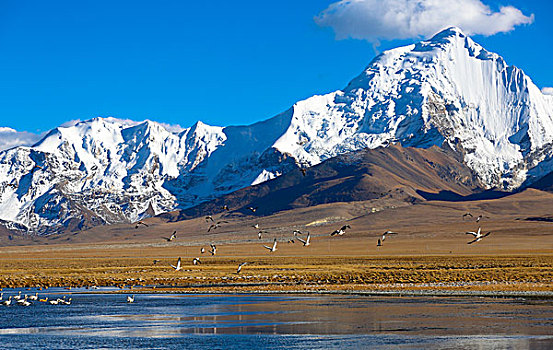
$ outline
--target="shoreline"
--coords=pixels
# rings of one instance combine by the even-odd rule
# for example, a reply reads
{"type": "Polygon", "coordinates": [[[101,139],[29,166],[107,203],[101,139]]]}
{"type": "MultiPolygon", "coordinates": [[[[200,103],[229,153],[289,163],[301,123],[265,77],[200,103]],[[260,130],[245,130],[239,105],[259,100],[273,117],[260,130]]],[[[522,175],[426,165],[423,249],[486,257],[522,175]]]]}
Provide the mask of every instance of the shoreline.
{"type": "MultiPolygon", "coordinates": [[[[133,288],[119,288],[115,286],[103,286],[93,289],[82,287],[72,289],[67,287],[53,287],[63,289],[50,291],[50,288],[40,290],[29,288],[9,288],[15,290],[26,290],[32,293],[38,293],[46,295],[53,294],[137,294],[171,294],[194,295],[323,295],[347,295],[374,297],[456,297],[516,299],[553,300],[553,290],[498,290],[430,288],[425,289],[407,288],[367,288],[358,285],[359,289],[334,287],[336,289],[329,289],[324,286],[311,285],[306,288],[281,288],[290,286],[260,284],[234,284],[222,285],[213,285],[168,286],[162,285],[145,286],[133,288]],[[260,286],[270,288],[260,289],[255,288],[260,286]]],[[[10,293],[3,288],[3,293],[10,293]]]]}

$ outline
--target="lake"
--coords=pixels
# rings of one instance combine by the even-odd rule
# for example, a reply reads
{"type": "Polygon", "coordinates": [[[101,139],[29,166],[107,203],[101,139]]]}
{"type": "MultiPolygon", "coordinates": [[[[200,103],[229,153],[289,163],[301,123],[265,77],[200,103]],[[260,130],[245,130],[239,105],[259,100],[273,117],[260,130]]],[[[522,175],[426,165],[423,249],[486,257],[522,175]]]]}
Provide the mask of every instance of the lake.
{"type": "MultiPolygon", "coordinates": [[[[553,300],[537,300],[452,297],[380,297],[345,295],[292,295],[280,294],[198,295],[176,294],[137,294],[134,304],[126,303],[126,294],[88,294],[73,290],[71,296],[64,290],[48,289],[49,297],[72,296],[72,305],[53,305],[37,302],[30,306],[0,306],[0,349],[119,349],[123,348],[138,349],[247,349],[251,348],[324,349],[357,349],[361,348],[384,349],[553,349],[553,300]]],[[[4,289],[4,300],[19,291],[4,289]]],[[[21,293],[34,294],[34,290],[21,293]]]]}

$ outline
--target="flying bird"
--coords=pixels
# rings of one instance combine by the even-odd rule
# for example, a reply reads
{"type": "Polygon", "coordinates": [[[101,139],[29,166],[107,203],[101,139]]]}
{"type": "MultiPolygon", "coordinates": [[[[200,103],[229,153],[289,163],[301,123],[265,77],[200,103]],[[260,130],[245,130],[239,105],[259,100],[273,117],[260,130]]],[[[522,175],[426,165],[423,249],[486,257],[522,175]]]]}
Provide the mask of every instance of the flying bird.
{"type": "Polygon", "coordinates": [[[214,222],[213,217],[210,215],[209,215],[205,217],[206,222],[210,222],[208,221],[214,222]]]}
{"type": "Polygon", "coordinates": [[[177,261],[177,265],[175,266],[171,264],[170,266],[176,270],[174,271],[178,271],[181,270],[181,257],[179,257],[177,261]]]}
{"type": "Polygon", "coordinates": [[[378,239],[377,246],[377,247],[381,247],[382,245],[381,239],[378,239]]]}
{"type": "Polygon", "coordinates": [[[301,239],[303,238],[297,237],[298,241],[299,241],[304,244],[302,245],[304,246],[309,246],[310,244],[310,234],[308,233],[306,238],[305,240],[301,239]]]}
{"type": "Polygon", "coordinates": [[[193,265],[197,265],[202,263],[201,262],[199,258],[194,258],[193,261],[193,265]]]}
{"type": "Polygon", "coordinates": [[[246,209],[248,209],[254,213],[257,211],[258,207],[253,208],[255,207],[249,207],[246,209]]]}
{"type": "Polygon", "coordinates": [[[261,239],[262,238],[262,234],[267,233],[268,233],[268,231],[262,230],[261,229],[258,233],[258,239],[261,239]]]}
{"type": "Polygon", "coordinates": [[[200,253],[203,254],[205,253],[205,249],[203,246],[200,250],[200,253]]]}
{"type": "Polygon", "coordinates": [[[473,217],[473,215],[469,212],[466,213],[462,215],[464,216],[462,216],[464,220],[466,217],[473,217]]]}
{"type": "Polygon", "coordinates": [[[160,263],[160,260],[155,259],[154,258],[153,263],[155,266],[159,261],[160,263]]]}
{"type": "Polygon", "coordinates": [[[476,221],[477,223],[481,221],[482,218],[489,218],[489,217],[481,215],[479,215],[476,219],[476,221]]]}
{"type": "Polygon", "coordinates": [[[169,242],[174,240],[176,237],[176,232],[175,230],[169,238],[165,237],[162,238],[166,239],[169,242]]]}
{"type": "Polygon", "coordinates": [[[213,224],[209,227],[208,232],[210,232],[213,228],[213,230],[218,228],[220,227],[222,223],[228,223],[228,221],[219,221],[213,224]]]}
{"type": "Polygon", "coordinates": [[[226,205],[225,205],[220,208],[227,211],[230,211],[229,207],[226,205]]]}
{"type": "Polygon", "coordinates": [[[210,252],[212,256],[216,255],[217,248],[215,244],[210,244],[211,249],[210,252]]]}
{"type": "Polygon", "coordinates": [[[254,227],[252,228],[259,229],[259,224],[257,223],[251,226],[254,227]]]}
{"type": "Polygon", "coordinates": [[[242,262],[244,263],[239,264],[237,270],[236,274],[237,273],[238,274],[240,273],[243,266],[247,264],[247,262],[242,262]]]}
{"type": "Polygon", "coordinates": [[[351,228],[350,225],[345,225],[340,228],[341,229],[336,230],[330,234],[331,236],[338,235],[340,236],[344,234],[346,230],[346,229],[351,228]]]}
{"type": "Polygon", "coordinates": [[[385,232],[384,232],[382,236],[382,241],[384,241],[386,237],[386,235],[390,235],[397,234],[397,232],[394,232],[389,230],[385,232]]]}
{"type": "Polygon", "coordinates": [[[141,221],[138,221],[135,226],[135,230],[136,229],[140,226],[138,225],[142,225],[146,227],[149,227],[149,225],[141,221]]]}
{"type": "Polygon", "coordinates": [[[294,236],[297,237],[297,235],[301,235],[303,234],[302,232],[298,230],[294,230],[293,233],[294,236]]]}
{"type": "Polygon", "coordinates": [[[481,241],[484,238],[488,236],[491,232],[487,232],[486,234],[481,234],[481,228],[479,227],[477,232],[471,232],[473,231],[466,232],[466,234],[470,234],[474,236],[474,240],[466,243],[469,244],[470,244],[481,241]]]}
{"type": "Polygon", "coordinates": [[[270,251],[271,252],[275,252],[277,249],[277,240],[275,237],[272,247],[271,247],[264,245],[262,246],[264,247],[270,251]]]}

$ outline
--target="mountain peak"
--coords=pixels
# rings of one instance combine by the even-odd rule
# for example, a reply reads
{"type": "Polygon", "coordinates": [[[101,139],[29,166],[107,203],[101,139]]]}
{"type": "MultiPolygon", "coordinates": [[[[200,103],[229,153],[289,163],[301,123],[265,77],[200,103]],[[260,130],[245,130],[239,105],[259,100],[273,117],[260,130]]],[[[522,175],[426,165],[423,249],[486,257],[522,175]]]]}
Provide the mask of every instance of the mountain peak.
{"type": "Polygon", "coordinates": [[[386,51],[371,61],[367,68],[344,89],[298,101],[292,108],[267,120],[250,125],[225,127],[210,126],[199,121],[187,129],[175,130],[163,123],[98,118],[54,130],[33,147],[8,150],[0,153],[0,211],[0,219],[16,222],[29,226],[55,230],[70,218],[80,217],[71,202],[94,213],[106,223],[138,220],[147,211],[149,202],[156,212],[189,207],[298,168],[306,168],[347,152],[396,144],[419,148],[445,146],[469,167],[486,187],[512,189],[553,170],[553,99],[545,96],[520,69],[507,65],[499,55],[490,53],[454,26],[441,31],[428,40],[386,51]]]}
{"type": "Polygon", "coordinates": [[[448,37],[457,37],[464,38],[468,36],[458,27],[452,26],[449,27],[442,30],[437,33],[430,39],[431,41],[438,40],[448,37]]]}

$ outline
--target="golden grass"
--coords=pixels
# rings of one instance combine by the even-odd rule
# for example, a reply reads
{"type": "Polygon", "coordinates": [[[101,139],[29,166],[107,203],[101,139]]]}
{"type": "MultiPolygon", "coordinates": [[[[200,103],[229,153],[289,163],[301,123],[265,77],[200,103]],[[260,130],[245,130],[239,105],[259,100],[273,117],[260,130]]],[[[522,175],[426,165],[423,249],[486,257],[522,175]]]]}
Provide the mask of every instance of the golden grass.
{"type": "MultiPolygon", "coordinates": [[[[192,292],[219,291],[223,292],[252,291],[306,290],[351,291],[367,289],[382,290],[407,289],[530,290],[553,291],[553,255],[517,256],[431,256],[403,257],[321,256],[295,257],[280,256],[246,257],[202,257],[202,265],[194,266],[191,258],[183,257],[183,271],[174,271],[168,264],[175,264],[175,258],[161,258],[155,266],[150,257],[115,257],[111,256],[83,258],[51,255],[47,257],[32,258],[2,254],[0,258],[0,287],[40,287],[115,286],[136,288],[149,285],[182,289],[192,292]],[[248,261],[240,274],[235,274],[238,263],[248,261]]],[[[125,251],[121,250],[121,256],[125,256],[125,251]]]]}

